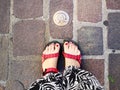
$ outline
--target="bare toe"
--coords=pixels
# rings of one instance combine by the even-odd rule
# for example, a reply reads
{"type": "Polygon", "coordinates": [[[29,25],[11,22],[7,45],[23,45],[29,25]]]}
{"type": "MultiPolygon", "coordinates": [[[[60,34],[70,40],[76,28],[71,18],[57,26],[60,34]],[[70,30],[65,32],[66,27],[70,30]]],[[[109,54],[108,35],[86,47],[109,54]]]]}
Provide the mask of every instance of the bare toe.
{"type": "Polygon", "coordinates": [[[55,51],[55,52],[59,52],[60,48],[60,46],[57,42],[54,47],[55,51]]]}
{"type": "Polygon", "coordinates": [[[49,45],[49,53],[53,52],[54,50],[54,43],[53,43],[49,45]]]}
{"type": "Polygon", "coordinates": [[[65,42],[64,45],[64,52],[68,52],[69,47],[68,42],[65,42]]]}

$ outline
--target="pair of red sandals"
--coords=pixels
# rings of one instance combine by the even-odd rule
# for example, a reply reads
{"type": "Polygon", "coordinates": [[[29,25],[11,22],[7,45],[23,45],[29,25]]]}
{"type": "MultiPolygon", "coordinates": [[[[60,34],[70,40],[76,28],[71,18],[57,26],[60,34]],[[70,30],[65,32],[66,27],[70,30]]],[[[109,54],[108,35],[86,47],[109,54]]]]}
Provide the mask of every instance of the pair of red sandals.
{"type": "MultiPolygon", "coordinates": [[[[72,55],[64,52],[64,51],[62,53],[65,58],[70,58],[70,59],[73,59],[79,62],[78,63],[81,63],[81,55],[72,55]]],[[[42,58],[43,60],[42,60],[42,64],[46,59],[53,58],[53,57],[59,57],[59,55],[60,53],[55,53],[55,54],[48,54],[48,55],[45,55],[43,53],[42,58]]],[[[53,67],[45,69],[45,71],[43,72],[43,75],[46,75],[48,73],[52,72],[52,73],[56,73],[59,72],[57,68],[52,68],[53,67]]],[[[76,46],[78,46],[75,42],[72,41],[69,41],[70,42],[74,43],[76,46]]],[[[48,46],[50,43],[59,43],[60,44],[59,42],[50,42],[48,45],[45,46],[48,46]]],[[[67,41],[68,42],[68,41],[67,41]]]]}

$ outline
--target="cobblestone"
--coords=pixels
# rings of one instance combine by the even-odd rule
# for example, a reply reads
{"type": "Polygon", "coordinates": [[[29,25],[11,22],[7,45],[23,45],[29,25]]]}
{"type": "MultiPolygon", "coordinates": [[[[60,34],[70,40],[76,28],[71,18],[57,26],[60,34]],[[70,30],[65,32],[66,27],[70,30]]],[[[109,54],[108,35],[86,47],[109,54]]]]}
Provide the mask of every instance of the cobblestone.
{"type": "Polygon", "coordinates": [[[28,18],[34,18],[39,17],[43,15],[43,8],[42,10],[43,6],[43,0],[14,0],[14,15],[18,18],[23,18],[21,19],[28,18]]]}
{"type": "Polygon", "coordinates": [[[93,1],[87,0],[78,0],[78,19],[79,21],[90,22],[94,22],[94,23],[98,22],[102,20],[102,1],[100,0],[91,0],[93,1]]]}
{"type": "Polygon", "coordinates": [[[120,7],[120,0],[106,0],[107,4],[107,8],[110,9],[118,9],[119,11],[120,7]]]}
{"type": "Polygon", "coordinates": [[[104,85],[104,60],[103,59],[99,60],[93,59],[85,59],[87,60],[82,60],[82,68],[91,72],[96,76],[102,85],[104,85]]]}
{"type": "Polygon", "coordinates": [[[109,24],[108,29],[108,47],[111,49],[119,49],[120,51],[120,38],[119,40],[120,36],[120,20],[119,16],[120,18],[120,13],[110,13],[108,16],[108,20],[109,24]]]}
{"type": "Polygon", "coordinates": [[[99,55],[103,54],[103,41],[102,28],[98,27],[82,27],[78,32],[78,36],[79,44],[81,48],[83,56],[84,55],[99,55]]]}
{"type": "MultiPolygon", "coordinates": [[[[40,58],[45,45],[48,42],[54,40],[60,41],[62,43],[64,39],[71,39],[77,41],[80,47],[83,61],[82,62],[82,68],[91,72],[97,77],[100,82],[105,88],[105,90],[120,90],[119,84],[120,80],[120,71],[119,73],[120,65],[119,67],[120,61],[120,4],[120,0],[0,0],[0,90],[27,90],[27,89],[31,83],[42,76],[41,65],[42,64],[40,58]],[[64,26],[59,26],[54,23],[53,18],[54,14],[58,11],[64,11],[68,14],[69,18],[69,22],[64,26]]],[[[63,72],[64,69],[64,60],[59,60],[58,65],[58,69],[63,72]]],[[[59,20],[64,18],[58,17],[59,20]]]]}
{"type": "Polygon", "coordinates": [[[72,27],[73,23],[72,24],[73,17],[73,4],[72,0],[54,0],[56,1],[52,0],[50,2],[50,26],[49,24],[50,28],[50,33],[52,37],[52,38],[61,39],[68,38],[72,38],[73,36],[72,31],[73,33],[73,25],[72,27]],[[70,20],[67,25],[63,26],[58,26],[54,23],[53,19],[53,15],[58,11],[59,11],[62,10],[68,13],[70,20]],[[66,4],[67,2],[67,6],[66,4]]]}
{"type": "MultiPolygon", "coordinates": [[[[12,60],[10,64],[11,68],[9,78],[10,80],[17,81],[15,80],[19,81],[22,85],[24,85],[25,88],[29,88],[28,87],[31,83],[37,79],[39,79],[41,75],[41,69],[40,71],[41,67],[40,63],[42,62],[39,61],[31,61],[27,60],[23,61],[17,61],[13,60],[13,62],[12,60]]],[[[14,82],[12,83],[15,84],[17,83],[19,86],[18,82],[14,82]]]]}
{"type": "Polygon", "coordinates": [[[14,29],[13,33],[14,33],[13,39],[14,53],[13,51],[14,55],[14,56],[18,56],[33,55],[37,55],[41,53],[43,49],[44,45],[44,40],[45,42],[44,38],[45,30],[45,25],[43,21],[37,21],[31,20],[33,21],[22,21],[15,24],[13,28],[14,29]]]}
{"type": "Polygon", "coordinates": [[[9,28],[10,18],[10,0],[0,0],[0,33],[4,34],[9,32],[9,28]]]}
{"type": "Polygon", "coordinates": [[[7,82],[6,89],[4,90],[25,90],[24,86],[23,85],[20,81],[16,80],[10,80],[8,81],[7,82]]]}
{"type": "Polygon", "coordinates": [[[7,80],[8,74],[7,76],[8,70],[8,38],[6,37],[0,37],[0,80],[7,80]]]}
{"type": "Polygon", "coordinates": [[[110,86],[110,90],[114,90],[112,89],[116,90],[119,90],[120,88],[119,81],[120,83],[120,70],[119,72],[120,68],[120,54],[110,54],[109,57],[109,75],[108,79],[109,77],[110,86]]]}

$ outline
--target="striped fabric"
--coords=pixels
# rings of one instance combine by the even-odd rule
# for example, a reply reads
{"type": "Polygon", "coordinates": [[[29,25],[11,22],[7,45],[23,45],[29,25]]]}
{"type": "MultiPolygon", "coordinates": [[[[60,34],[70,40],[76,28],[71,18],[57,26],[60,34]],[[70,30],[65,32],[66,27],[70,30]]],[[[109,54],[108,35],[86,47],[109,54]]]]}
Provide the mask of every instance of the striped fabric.
{"type": "Polygon", "coordinates": [[[66,68],[63,73],[54,73],[56,74],[52,73],[46,74],[43,78],[39,79],[38,79],[34,82],[33,82],[28,90],[104,90],[102,86],[101,86],[99,82],[93,74],[89,72],[73,66],[70,66],[66,68]]]}

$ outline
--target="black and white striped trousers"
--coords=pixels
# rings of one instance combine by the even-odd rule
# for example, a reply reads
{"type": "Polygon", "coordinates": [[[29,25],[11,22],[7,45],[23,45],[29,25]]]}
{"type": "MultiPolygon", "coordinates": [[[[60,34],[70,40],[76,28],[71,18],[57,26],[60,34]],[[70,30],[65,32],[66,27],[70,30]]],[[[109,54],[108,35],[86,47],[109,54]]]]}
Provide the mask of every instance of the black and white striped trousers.
{"type": "Polygon", "coordinates": [[[57,72],[59,73],[50,73],[46,74],[43,78],[39,79],[38,79],[33,83],[31,85],[29,89],[27,90],[104,90],[102,86],[101,86],[99,82],[93,74],[89,72],[73,66],[70,66],[66,68],[63,73],[57,72]]]}

